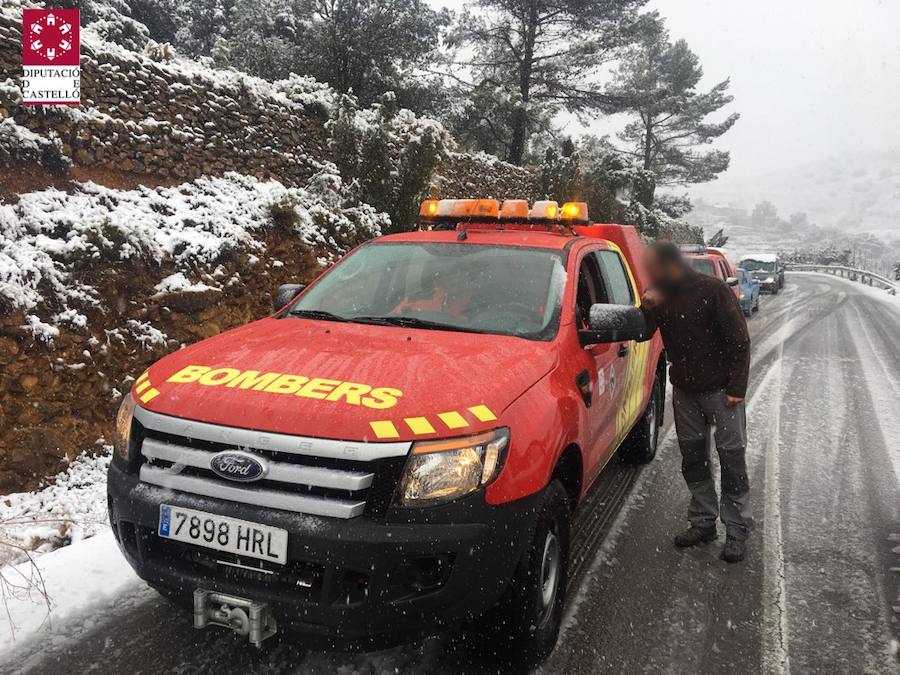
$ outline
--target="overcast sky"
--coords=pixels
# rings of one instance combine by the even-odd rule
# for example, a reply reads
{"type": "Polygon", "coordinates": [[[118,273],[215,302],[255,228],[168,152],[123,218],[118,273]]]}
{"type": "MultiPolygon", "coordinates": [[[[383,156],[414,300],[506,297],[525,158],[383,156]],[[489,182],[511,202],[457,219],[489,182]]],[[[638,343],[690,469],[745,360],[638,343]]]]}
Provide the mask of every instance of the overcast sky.
{"type": "MultiPolygon", "coordinates": [[[[900,147],[900,0],[652,0],[648,6],[665,16],[673,39],[684,38],[700,58],[705,70],[707,85],[731,76],[734,99],[733,107],[743,118],[716,146],[732,151],[732,168],[719,182],[736,180],[839,154],[900,147]]],[[[431,0],[432,4],[457,8],[464,4],[460,0],[431,0]]],[[[611,128],[608,121],[594,126],[599,131],[611,128]]]]}

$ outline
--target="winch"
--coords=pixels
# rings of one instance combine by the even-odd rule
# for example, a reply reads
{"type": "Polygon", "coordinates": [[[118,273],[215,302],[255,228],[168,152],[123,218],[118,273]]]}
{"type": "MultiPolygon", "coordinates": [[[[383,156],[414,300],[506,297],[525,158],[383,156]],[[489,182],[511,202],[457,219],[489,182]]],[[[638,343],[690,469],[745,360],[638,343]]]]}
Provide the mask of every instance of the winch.
{"type": "Polygon", "coordinates": [[[277,631],[277,624],[271,608],[266,603],[259,603],[252,600],[196,588],[194,592],[193,616],[195,628],[202,629],[210,625],[218,625],[232,630],[242,636],[246,636],[251,644],[259,648],[263,641],[275,635],[277,631]]]}

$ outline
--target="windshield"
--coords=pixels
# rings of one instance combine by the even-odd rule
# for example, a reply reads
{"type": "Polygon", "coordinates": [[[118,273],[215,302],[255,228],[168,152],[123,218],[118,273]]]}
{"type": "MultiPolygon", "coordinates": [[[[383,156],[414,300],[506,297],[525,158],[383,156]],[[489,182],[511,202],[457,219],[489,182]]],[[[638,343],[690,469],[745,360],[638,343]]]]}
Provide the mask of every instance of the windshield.
{"type": "Polygon", "coordinates": [[[439,243],[386,243],[366,245],[338,264],[295,303],[286,316],[306,314],[312,318],[394,324],[417,327],[514,335],[531,339],[549,339],[556,332],[565,280],[565,269],[561,252],[541,249],[439,243]]]}
{"type": "Polygon", "coordinates": [[[776,262],[765,262],[748,259],[742,260],[741,266],[745,269],[751,272],[756,271],[774,272],[776,268],[776,262]]]}
{"type": "Polygon", "coordinates": [[[688,258],[688,261],[693,270],[706,275],[715,277],[716,276],[712,262],[707,259],[697,258],[688,258]]]}

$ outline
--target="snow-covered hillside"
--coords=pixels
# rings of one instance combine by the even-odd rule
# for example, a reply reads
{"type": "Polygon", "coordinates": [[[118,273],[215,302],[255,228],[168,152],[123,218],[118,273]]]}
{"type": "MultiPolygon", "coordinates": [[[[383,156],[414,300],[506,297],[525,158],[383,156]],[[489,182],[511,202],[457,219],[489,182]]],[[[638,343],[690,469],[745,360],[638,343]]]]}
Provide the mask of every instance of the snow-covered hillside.
{"type": "Polygon", "coordinates": [[[712,203],[747,209],[764,200],[772,202],[784,216],[797,212],[807,212],[810,221],[822,226],[839,226],[851,232],[868,231],[900,235],[900,147],[878,153],[838,156],[825,160],[798,164],[784,168],[746,180],[733,180],[726,176],[722,180],[696,186],[691,189],[691,196],[712,203]]]}

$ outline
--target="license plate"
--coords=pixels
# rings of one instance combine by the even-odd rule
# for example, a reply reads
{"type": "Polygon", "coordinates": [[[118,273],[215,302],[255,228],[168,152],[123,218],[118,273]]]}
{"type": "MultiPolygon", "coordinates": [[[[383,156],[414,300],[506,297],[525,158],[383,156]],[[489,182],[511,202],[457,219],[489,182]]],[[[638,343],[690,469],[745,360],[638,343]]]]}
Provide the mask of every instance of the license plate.
{"type": "Polygon", "coordinates": [[[185,508],[161,504],[160,511],[158,534],[162,537],[217,550],[282,564],[286,563],[288,534],[286,530],[185,508]]]}

